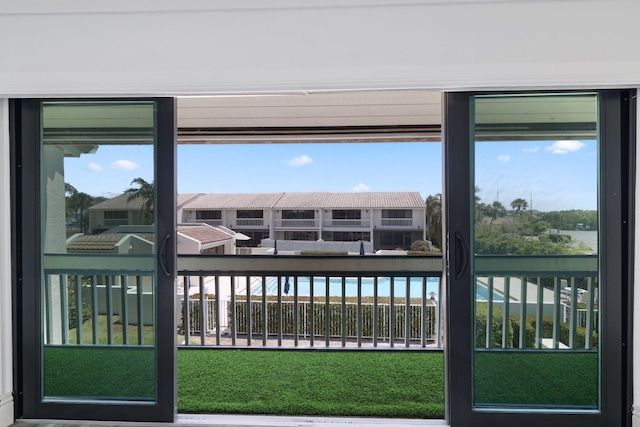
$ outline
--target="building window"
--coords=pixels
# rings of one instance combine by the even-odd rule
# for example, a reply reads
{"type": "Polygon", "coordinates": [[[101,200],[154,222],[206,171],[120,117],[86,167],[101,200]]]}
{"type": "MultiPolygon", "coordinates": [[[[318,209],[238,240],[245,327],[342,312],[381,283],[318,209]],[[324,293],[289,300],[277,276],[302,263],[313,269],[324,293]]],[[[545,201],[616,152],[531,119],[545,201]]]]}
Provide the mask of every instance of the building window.
{"type": "Polygon", "coordinates": [[[219,210],[199,210],[197,211],[196,212],[196,219],[201,220],[221,220],[221,211],[219,210]]]}
{"type": "Polygon", "coordinates": [[[282,219],[315,219],[315,214],[314,210],[282,210],[282,219]]]}
{"type": "Polygon", "coordinates": [[[361,219],[361,210],[333,210],[332,213],[332,219],[361,219]]]}
{"type": "Polygon", "coordinates": [[[248,219],[257,218],[263,218],[263,210],[238,210],[237,213],[237,218],[244,218],[248,219]]]}
{"type": "Polygon", "coordinates": [[[330,232],[323,232],[323,239],[327,241],[342,241],[346,242],[365,241],[371,241],[370,232],[360,232],[340,231],[336,231],[330,232]]]}
{"type": "Polygon", "coordinates": [[[285,240],[297,240],[314,241],[318,240],[318,231],[285,231],[285,240]]]}
{"type": "Polygon", "coordinates": [[[386,209],[382,210],[382,218],[389,218],[398,219],[405,218],[409,219],[412,218],[412,210],[408,209],[386,209]]]}
{"type": "Polygon", "coordinates": [[[128,211],[106,211],[105,210],[104,215],[105,220],[127,220],[128,218],[128,211]]]}

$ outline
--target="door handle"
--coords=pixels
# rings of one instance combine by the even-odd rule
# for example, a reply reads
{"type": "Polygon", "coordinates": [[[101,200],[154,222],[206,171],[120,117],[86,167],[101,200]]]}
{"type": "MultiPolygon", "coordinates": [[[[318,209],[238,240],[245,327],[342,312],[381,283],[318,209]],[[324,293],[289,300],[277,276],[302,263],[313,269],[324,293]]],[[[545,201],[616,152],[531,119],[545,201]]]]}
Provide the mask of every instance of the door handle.
{"type": "Polygon", "coordinates": [[[167,243],[171,237],[171,233],[167,233],[161,242],[157,255],[158,266],[159,265],[162,272],[165,276],[170,278],[172,273],[168,271],[165,263],[165,259],[167,256],[166,251],[168,248],[167,243]]]}
{"type": "Polygon", "coordinates": [[[456,256],[456,260],[455,279],[460,280],[462,276],[465,272],[469,265],[469,247],[462,234],[460,231],[456,231],[455,234],[456,245],[455,246],[456,256]]]}

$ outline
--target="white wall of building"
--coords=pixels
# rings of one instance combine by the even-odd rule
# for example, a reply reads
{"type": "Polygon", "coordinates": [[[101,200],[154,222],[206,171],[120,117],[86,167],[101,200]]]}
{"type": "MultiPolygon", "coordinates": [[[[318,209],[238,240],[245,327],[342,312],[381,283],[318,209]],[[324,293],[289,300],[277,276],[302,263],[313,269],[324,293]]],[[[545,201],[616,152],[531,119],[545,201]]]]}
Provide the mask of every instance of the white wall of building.
{"type": "MultiPolygon", "coordinates": [[[[114,0],[106,2],[26,0],[19,2],[4,2],[0,7],[0,97],[90,95],[171,95],[233,93],[268,93],[349,90],[539,88],[612,87],[640,85],[640,56],[635,54],[640,38],[637,20],[640,15],[640,2],[631,0],[493,0],[462,0],[451,2],[436,0],[323,0],[246,0],[242,2],[223,0],[114,0]]],[[[9,200],[10,196],[7,103],[0,100],[0,427],[12,422],[11,314],[10,279],[9,200]]],[[[640,318],[636,318],[636,345],[640,344],[640,318]]],[[[636,304],[640,304],[640,292],[636,292],[636,304]]],[[[634,361],[640,363],[637,351],[634,361]]],[[[640,392],[636,381],[636,397],[640,392]]]]}

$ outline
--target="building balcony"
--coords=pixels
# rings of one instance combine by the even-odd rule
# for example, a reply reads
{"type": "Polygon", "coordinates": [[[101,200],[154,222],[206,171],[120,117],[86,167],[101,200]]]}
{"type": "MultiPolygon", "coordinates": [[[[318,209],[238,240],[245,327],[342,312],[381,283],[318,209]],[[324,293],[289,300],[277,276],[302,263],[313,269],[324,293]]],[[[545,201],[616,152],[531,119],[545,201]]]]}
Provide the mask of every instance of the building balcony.
{"type": "Polygon", "coordinates": [[[416,228],[413,223],[413,219],[402,219],[386,218],[382,218],[379,228],[416,228]]]}
{"type": "Polygon", "coordinates": [[[263,218],[259,218],[245,219],[238,218],[235,222],[235,228],[252,227],[264,227],[265,223],[263,218]]]}
{"type": "Polygon", "coordinates": [[[319,220],[315,219],[275,219],[274,222],[274,228],[279,229],[319,229],[319,220]]]}
{"type": "Polygon", "coordinates": [[[371,226],[371,221],[367,219],[329,219],[327,220],[323,220],[322,224],[324,228],[329,229],[333,228],[350,230],[369,229],[371,226]]]}

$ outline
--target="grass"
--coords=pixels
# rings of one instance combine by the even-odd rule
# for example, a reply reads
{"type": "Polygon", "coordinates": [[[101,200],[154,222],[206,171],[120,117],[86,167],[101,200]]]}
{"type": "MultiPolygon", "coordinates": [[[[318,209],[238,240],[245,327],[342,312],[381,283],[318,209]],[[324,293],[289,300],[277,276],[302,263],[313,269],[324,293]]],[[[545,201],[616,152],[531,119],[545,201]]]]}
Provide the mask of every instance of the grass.
{"type": "Polygon", "coordinates": [[[442,352],[348,352],[210,350],[178,350],[178,411],[184,413],[228,413],[257,414],[423,418],[444,418],[444,361],[442,352]]]}
{"type": "Polygon", "coordinates": [[[78,346],[44,346],[44,396],[49,397],[83,397],[106,398],[123,398],[137,400],[152,400],[155,396],[155,349],[151,347],[128,347],[116,346],[110,347],[78,346]]]}
{"type": "Polygon", "coordinates": [[[530,352],[498,351],[483,351],[475,353],[474,373],[475,377],[475,404],[568,406],[597,407],[598,401],[598,355],[597,351],[587,352],[577,352],[564,350],[559,352],[547,351],[530,352]]]}

